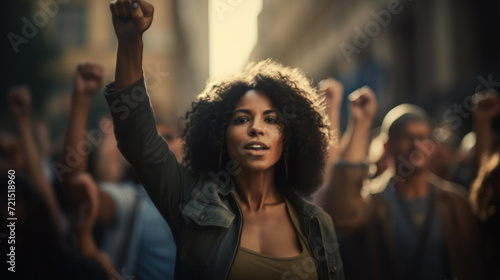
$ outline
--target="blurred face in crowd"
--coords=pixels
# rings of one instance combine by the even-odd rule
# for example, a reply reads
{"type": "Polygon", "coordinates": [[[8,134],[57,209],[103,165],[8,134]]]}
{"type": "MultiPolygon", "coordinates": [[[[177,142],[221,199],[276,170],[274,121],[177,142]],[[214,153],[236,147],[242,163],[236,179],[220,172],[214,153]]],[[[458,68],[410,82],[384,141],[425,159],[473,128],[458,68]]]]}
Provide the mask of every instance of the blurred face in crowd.
{"type": "Polygon", "coordinates": [[[272,169],[281,156],[283,148],[283,137],[280,124],[279,117],[271,101],[262,91],[250,90],[243,95],[234,108],[232,116],[226,132],[228,155],[231,160],[235,160],[244,170],[255,171],[264,171],[272,169]]]}
{"type": "Polygon", "coordinates": [[[176,157],[177,161],[182,162],[183,157],[184,155],[182,149],[182,139],[178,136],[179,132],[177,127],[173,125],[167,125],[160,123],[158,124],[157,125],[157,129],[160,135],[165,139],[169,146],[169,147],[172,151],[176,157]]]}
{"type": "Polygon", "coordinates": [[[435,148],[435,143],[431,138],[431,128],[426,122],[420,121],[413,121],[403,124],[393,132],[391,134],[387,143],[387,148],[389,153],[394,159],[396,165],[396,169],[400,168],[400,166],[404,166],[415,171],[421,171],[428,170],[429,160],[434,152],[435,148]]]}

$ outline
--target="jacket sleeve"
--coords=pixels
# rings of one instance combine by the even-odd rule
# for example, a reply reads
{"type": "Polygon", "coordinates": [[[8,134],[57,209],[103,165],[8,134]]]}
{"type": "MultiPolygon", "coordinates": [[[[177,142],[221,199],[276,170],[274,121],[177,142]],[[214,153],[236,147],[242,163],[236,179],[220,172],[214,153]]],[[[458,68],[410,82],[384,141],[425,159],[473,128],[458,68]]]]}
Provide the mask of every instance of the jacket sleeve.
{"type": "Polygon", "coordinates": [[[181,210],[184,199],[190,195],[192,189],[196,183],[196,180],[181,163],[177,162],[175,155],[169,148],[167,143],[157,131],[156,122],[145,85],[144,78],[142,78],[126,89],[114,90],[114,83],[109,84],[105,89],[105,96],[111,111],[118,148],[126,159],[133,167],[153,202],[170,226],[174,235],[182,219],[181,210]]]}
{"type": "Polygon", "coordinates": [[[367,167],[363,165],[353,165],[348,163],[338,162],[333,169],[333,173],[331,178],[323,205],[324,210],[330,215],[337,230],[341,235],[348,236],[365,227],[368,223],[371,212],[370,202],[368,197],[363,197],[361,192],[367,171],[367,167]]]}

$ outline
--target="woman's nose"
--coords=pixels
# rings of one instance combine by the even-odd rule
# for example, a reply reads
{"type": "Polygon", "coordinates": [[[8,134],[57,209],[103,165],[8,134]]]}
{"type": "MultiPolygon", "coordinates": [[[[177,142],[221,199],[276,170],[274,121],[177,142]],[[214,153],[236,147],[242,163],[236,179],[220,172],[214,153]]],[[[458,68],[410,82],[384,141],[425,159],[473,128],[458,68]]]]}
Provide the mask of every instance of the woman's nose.
{"type": "Polygon", "coordinates": [[[254,122],[253,120],[251,127],[250,125],[249,133],[251,136],[264,135],[263,126],[261,122],[262,121],[256,120],[254,122]]]}

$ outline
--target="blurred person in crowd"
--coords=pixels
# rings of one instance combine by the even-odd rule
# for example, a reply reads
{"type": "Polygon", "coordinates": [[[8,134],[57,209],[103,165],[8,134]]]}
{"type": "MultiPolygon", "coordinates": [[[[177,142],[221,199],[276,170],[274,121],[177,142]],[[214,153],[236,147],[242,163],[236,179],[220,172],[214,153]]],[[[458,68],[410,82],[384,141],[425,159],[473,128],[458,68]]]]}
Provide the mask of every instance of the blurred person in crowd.
{"type": "MultiPolygon", "coordinates": [[[[323,184],[313,195],[313,201],[316,201],[322,197],[326,188],[326,184],[330,179],[331,172],[327,171],[332,169],[340,154],[341,146],[340,115],[341,107],[344,91],[343,85],[337,80],[333,78],[329,78],[318,82],[318,91],[325,104],[326,115],[330,121],[330,133],[326,164],[323,179],[323,184]]],[[[350,131],[346,132],[350,134],[350,131]]]]}
{"type": "Polygon", "coordinates": [[[438,176],[448,181],[454,181],[454,170],[457,166],[457,161],[458,155],[454,148],[456,145],[457,140],[455,135],[448,126],[439,126],[432,130],[432,139],[436,142],[435,150],[432,155],[429,161],[429,171],[438,176]]]}
{"type": "MultiPolygon", "coordinates": [[[[113,127],[109,118],[103,117],[100,122],[100,136],[102,140],[97,147],[95,169],[96,178],[89,177],[88,180],[100,186],[96,193],[100,202],[97,214],[98,221],[103,230],[101,248],[109,254],[115,265],[123,275],[136,276],[140,279],[173,279],[175,260],[175,245],[169,227],[152,203],[143,187],[131,182],[123,182],[124,164],[122,157],[116,146],[116,140],[112,131],[113,127]]],[[[70,170],[60,169],[64,189],[73,198],[78,195],[78,190],[73,189],[71,182],[74,176],[87,170],[88,152],[80,148],[86,141],[84,132],[87,125],[87,120],[92,98],[102,86],[103,70],[99,65],[92,63],[85,63],[78,66],[75,76],[72,97],[69,126],[61,162],[63,166],[71,166],[70,170]]]]}
{"type": "Polygon", "coordinates": [[[119,183],[125,176],[125,167],[126,162],[116,146],[116,139],[113,132],[112,119],[108,116],[103,116],[99,122],[99,127],[102,137],[102,142],[96,146],[96,151],[91,158],[93,159],[93,166],[92,170],[94,175],[94,179],[98,182],[119,183]]]}
{"type": "Polygon", "coordinates": [[[472,131],[463,136],[457,151],[456,168],[455,166],[453,177],[455,182],[465,187],[470,187],[477,173],[474,169],[474,156],[476,141],[476,135],[474,131],[472,131]]]}
{"type": "Polygon", "coordinates": [[[480,93],[475,96],[477,103],[474,113],[474,128],[477,138],[476,145],[475,156],[479,161],[479,169],[477,177],[472,184],[470,198],[473,210],[480,223],[481,235],[481,259],[483,262],[485,270],[485,279],[500,279],[500,273],[497,266],[500,264],[500,100],[498,92],[494,91],[480,93]]]}
{"type": "Polygon", "coordinates": [[[381,132],[381,128],[379,127],[371,130],[371,139],[368,151],[368,156],[367,158],[368,162],[372,164],[370,167],[373,170],[369,170],[370,176],[372,178],[376,178],[383,174],[391,174],[390,177],[394,172],[393,165],[393,161],[387,150],[386,150],[384,145],[386,140],[385,134],[381,132]]]}
{"type": "Polygon", "coordinates": [[[387,136],[385,147],[394,160],[395,176],[384,182],[378,181],[378,185],[371,184],[364,186],[369,191],[362,192],[367,170],[366,158],[370,128],[374,119],[377,105],[374,95],[370,90],[361,88],[356,94],[361,96],[352,99],[350,125],[354,126],[354,131],[334,170],[327,195],[322,203],[325,209],[331,216],[338,230],[342,244],[341,248],[347,277],[355,279],[476,279],[477,244],[478,240],[477,226],[464,194],[448,182],[429,173],[429,160],[435,144],[431,139],[431,127],[428,116],[421,108],[408,104],[397,106],[386,115],[382,124],[382,130],[387,136]]]}
{"type": "Polygon", "coordinates": [[[175,279],[271,279],[297,277],[304,279],[343,279],[343,271],[334,229],[329,216],[318,207],[305,200],[321,183],[327,145],[326,120],[322,114],[317,94],[301,71],[285,67],[275,62],[268,60],[249,66],[244,73],[227,79],[212,81],[186,115],[187,123],[183,134],[185,156],[184,165],[179,163],[166,142],[158,133],[151,105],[145,89],[142,67],[142,35],[150,26],[153,16],[153,6],[145,1],[120,1],[111,2],[114,28],[119,42],[115,82],[107,86],[105,96],[111,108],[123,98],[133,98],[138,106],[129,107],[128,113],[112,111],[115,135],[121,152],[134,168],[153,201],[172,229],[177,246],[175,279]]]}
{"type": "Polygon", "coordinates": [[[158,132],[165,140],[174,154],[178,162],[182,162],[183,160],[184,154],[182,149],[183,145],[182,139],[180,135],[181,131],[181,127],[180,122],[173,119],[167,119],[157,118],[157,128],[158,132]]]}
{"type": "MultiPolygon", "coordinates": [[[[15,225],[15,242],[9,244],[14,245],[15,251],[14,273],[7,272],[8,279],[109,279],[111,275],[105,273],[112,270],[112,264],[107,254],[97,249],[91,234],[94,221],[92,207],[97,202],[91,198],[90,191],[82,188],[78,181],[73,182],[82,195],[76,206],[81,214],[73,232],[66,232],[63,225],[62,214],[53,189],[44,173],[41,156],[38,150],[33,132],[31,117],[31,96],[29,90],[25,87],[12,88],[9,97],[10,105],[16,117],[20,133],[22,147],[25,157],[25,174],[30,180],[25,179],[21,172],[14,170],[15,174],[11,174],[2,179],[5,183],[10,180],[15,188],[13,192],[8,192],[11,188],[2,188],[1,192],[3,197],[14,197],[14,202],[7,205],[2,203],[2,222],[15,225]],[[76,242],[74,246],[65,243],[65,234],[72,234],[76,242]],[[16,217],[15,222],[7,221],[7,217],[16,217]]],[[[6,245],[8,253],[13,247],[6,245]]]]}
{"type": "Polygon", "coordinates": [[[25,158],[25,151],[23,150],[22,143],[14,136],[10,134],[4,133],[0,137],[0,151],[2,154],[2,160],[0,163],[0,170],[1,174],[5,174],[8,170],[13,169],[17,171],[23,171],[26,165],[25,158]]]}

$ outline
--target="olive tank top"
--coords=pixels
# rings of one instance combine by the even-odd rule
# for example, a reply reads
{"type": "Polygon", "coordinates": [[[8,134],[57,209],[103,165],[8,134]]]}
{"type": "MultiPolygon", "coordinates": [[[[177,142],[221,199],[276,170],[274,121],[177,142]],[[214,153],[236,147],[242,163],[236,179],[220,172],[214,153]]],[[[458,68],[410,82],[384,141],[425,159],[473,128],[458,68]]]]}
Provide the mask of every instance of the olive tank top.
{"type": "Polygon", "coordinates": [[[266,255],[260,253],[243,247],[239,247],[228,278],[230,280],[253,280],[257,279],[261,280],[274,279],[292,279],[317,280],[318,278],[315,260],[312,255],[306,239],[301,230],[297,215],[287,199],[285,199],[287,210],[292,222],[300,242],[301,250],[299,255],[292,257],[278,257],[266,255]]]}

